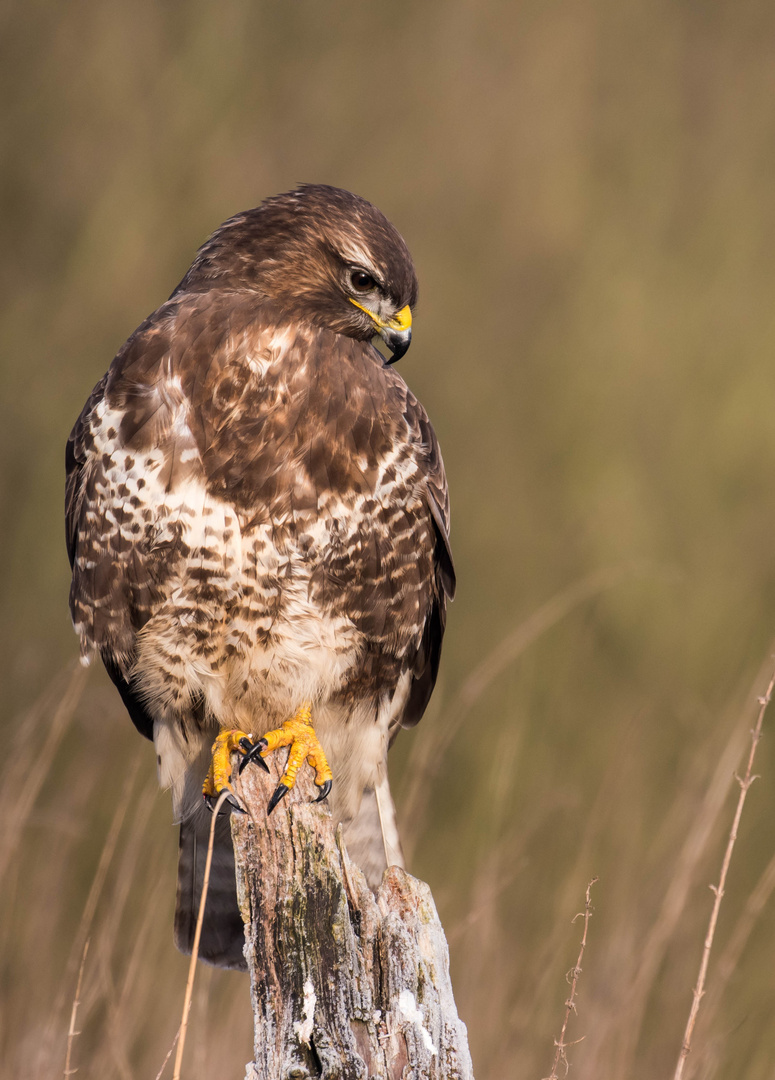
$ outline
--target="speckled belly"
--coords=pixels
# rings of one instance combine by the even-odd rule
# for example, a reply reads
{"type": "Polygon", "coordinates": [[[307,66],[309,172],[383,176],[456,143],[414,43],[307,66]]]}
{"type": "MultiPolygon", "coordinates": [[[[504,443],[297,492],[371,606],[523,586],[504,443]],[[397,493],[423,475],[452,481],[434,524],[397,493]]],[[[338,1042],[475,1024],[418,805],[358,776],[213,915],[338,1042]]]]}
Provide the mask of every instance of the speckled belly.
{"type": "Polygon", "coordinates": [[[134,677],[145,692],[164,707],[161,715],[184,712],[203,699],[208,713],[221,724],[239,726],[258,711],[279,717],[292,713],[302,701],[324,702],[342,686],[362,652],[363,636],[346,616],[327,611],[315,600],[311,580],[318,565],[314,549],[301,553],[288,535],[277,543],[277,528],[266,526],[236,538],[233,520],[209,524],[204,544],[194,547],[168,584],[167,595],[138,636],[134,677]]]}

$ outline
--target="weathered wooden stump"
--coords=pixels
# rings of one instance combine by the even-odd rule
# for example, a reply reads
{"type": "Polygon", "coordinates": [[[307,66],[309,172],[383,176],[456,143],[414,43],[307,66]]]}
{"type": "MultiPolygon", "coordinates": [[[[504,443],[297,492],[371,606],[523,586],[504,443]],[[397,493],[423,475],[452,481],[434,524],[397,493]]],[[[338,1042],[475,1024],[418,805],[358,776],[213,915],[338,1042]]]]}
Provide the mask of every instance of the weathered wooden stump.
{"type": "Polygon", "coordinates": [[[310,803],[317,791],[305,775],[269,818],[265,806],[278,780],[253,767],[246,769],[237,786],[250,814],[232,817],[240,907],[246,924],[246,950],[255,1023],[254,1060],[247,1068],[246,1080],[285,1080],[289,1078],[341,1078],[345,1080],[474,1080],[465,1026],[457,1016],[449,974],[448,948],[428,886],[395,867],[388,871],[375,898],[360,871],[350,860],[326,806],[310,803]]]}

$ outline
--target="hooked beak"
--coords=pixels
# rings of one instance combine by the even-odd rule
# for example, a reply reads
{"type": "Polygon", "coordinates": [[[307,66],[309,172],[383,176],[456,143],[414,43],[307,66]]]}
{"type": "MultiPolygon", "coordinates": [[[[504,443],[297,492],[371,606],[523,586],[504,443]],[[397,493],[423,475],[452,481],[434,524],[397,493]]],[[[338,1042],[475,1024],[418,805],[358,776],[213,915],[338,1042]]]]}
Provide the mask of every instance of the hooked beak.
{"type": "Polygon", "coordinates": [[[363,311],[371,318],[375,325],[375,331],[386,343],[392,354],[388,364],[393,364],[402,358],[407,351],[411,342],[412,330],[412,313],[408,304],[387,321],[382,320],[372,312],[350,297],[350,302],[363,311]]]}

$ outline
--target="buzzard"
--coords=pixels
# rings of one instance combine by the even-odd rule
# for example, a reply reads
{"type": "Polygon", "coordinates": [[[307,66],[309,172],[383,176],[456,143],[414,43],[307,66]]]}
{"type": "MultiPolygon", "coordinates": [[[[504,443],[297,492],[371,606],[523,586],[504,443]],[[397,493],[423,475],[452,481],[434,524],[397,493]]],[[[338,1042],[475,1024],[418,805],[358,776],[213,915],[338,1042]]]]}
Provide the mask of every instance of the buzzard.
{"type": "MultiPolygon", "coordinates": [[[[66,453],[66,533],[72,572],[70,607],[85,663],[98,653],[138,730],[155,743],[160,783],[171,788],[180,841],[175,938],[180,949],[191,951],[209,825],[205,804],[229,786],[232,752],[260,764],[274,748],[290,746],[284,777],[269,806],[270,813],[306,761],[343,828],[349,852],[375,886],[386,864],[402,859],[386,772],[387,749],[400,728],[418,723],[431,695],[439,664],[447,600],[454,595],[447,485],[437,440],[425,411],[391,365],[408,349],[418,281],[404,240],[378,208],[348,192],[323,185],[304,185],[229,219],[204,243],[175,292],[128,338],[95,388],[71,432],[66,453]],[[387,360],[372,342],[379,334],[392,354],[387,360]]],[[[226,816],[220,817],[200,956],[220,966],[244,968],[242,924],[236,901],[233,850],[226,816]]]]}

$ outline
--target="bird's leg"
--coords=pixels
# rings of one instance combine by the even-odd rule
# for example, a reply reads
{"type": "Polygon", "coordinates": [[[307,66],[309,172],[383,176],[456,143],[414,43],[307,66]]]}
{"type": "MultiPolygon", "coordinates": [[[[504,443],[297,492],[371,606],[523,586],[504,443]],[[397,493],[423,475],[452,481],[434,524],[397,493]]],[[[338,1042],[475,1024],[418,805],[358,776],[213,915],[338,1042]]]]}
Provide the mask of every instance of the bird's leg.
{"type": "MultiPolygon", "coordinates": [[[[255,749],[254,737],[240,730],[221,730],[212,746],[212,755],[210,767],[203,786],[203,795],[206,805],[212,811],[219,796],[225,788],[228,792],[227,801],[232,807],[240,812],[244,810],[231,784],[232,764],[232,754],[237,753],[242,757],[240,772],[246,757],[255,749]]],[[[257,762],[268,772],[268,767],[260,757],[257,762]]]]}
{"type": "Polygon", "coordinates": [[[304,703],[294,717],[284,722],[281,727],[266,733],[262,738],[258,739],[240,763],[240,772],[251,761],[258,761],[266,767],[263,759],[266,754],[283,747],[290,746],[290,751],[283,776],[268,805],[268,815],[272,812],[282,798],[293,788],[299,768],[306,761],[315,771],[315,783],[321,790],[316,802],[327,798],[332,786],[332,773],[324,752],[313,727],[310,703],[304,703]]]}

